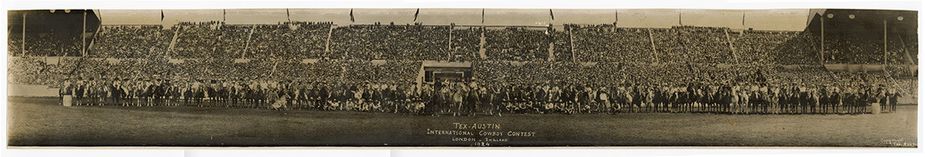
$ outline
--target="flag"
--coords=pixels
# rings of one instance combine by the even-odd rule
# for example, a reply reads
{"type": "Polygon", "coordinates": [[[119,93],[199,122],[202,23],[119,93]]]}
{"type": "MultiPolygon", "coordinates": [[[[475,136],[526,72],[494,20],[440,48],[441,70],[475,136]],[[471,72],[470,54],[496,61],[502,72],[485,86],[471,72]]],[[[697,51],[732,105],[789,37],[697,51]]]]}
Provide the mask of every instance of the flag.
{"type": "Polygon", "coordinates": [[[682,20],[682,15],[681,11],[677,11],[679,12],[678,17],[678,23],[679,25],[683,25],[682,22],[681,18],[682,20]]]}
{"type": "Polygon", "coordinates": [[[743,11],[742,18],[742,25],[745,26],[745,11],[743,11]]]}
{"type": "Polygon", "coordinates": [[[552,10],[553,9],[549,9],[549,13],[552,20],[555,20],[554,14],[552,10]]]}
{"type": "Polygon", "coordinates": [[[161,10],[161,22],[163,22],[165,17],[163,10],[161,10]]]}
{"type": "Polygon", "coordinates": [[[485,10],[484,7],[481,13],[481,23],[484,24],[485,18],[485,10]]]}
{"type": "Polygon", "coordinates": [[[351,9],[349,14],[350,16],[350,20],[351,22],[355,22],[354,14],[353,13],[353,9],[351,9]]]}
{"type": "Polygon", "coordinates": [[[420,9],[418,8],[415,13],[414,16],[414,20],[412,21],[416,21],[418,17],[420,9]]]}

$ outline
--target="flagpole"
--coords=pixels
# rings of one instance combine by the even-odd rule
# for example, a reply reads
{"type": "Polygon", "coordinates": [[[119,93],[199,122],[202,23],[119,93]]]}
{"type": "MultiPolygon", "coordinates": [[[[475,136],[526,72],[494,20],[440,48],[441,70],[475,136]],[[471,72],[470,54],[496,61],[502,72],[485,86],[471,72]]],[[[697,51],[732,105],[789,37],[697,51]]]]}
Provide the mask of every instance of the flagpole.
{"type": "Polygon", "coordinates": [[[485,10],[483,7],[481,14],[481,24],[484,24],[485,20],[485,10]]]}
{"type": "Polygon", "coordinates": [[[615,10],[615,16],[614,27],[616,27],[616,24],[617,26],[619,20],[619,16],[618,13],[619,15],[619,10],[615,10]]]}
{"type": "Polygon", "coordinates": [[[742,25],[743,29],[747,29],[746,24],[745,26],[745,22],[746,14],[747,10],[743,10],[742,15],[742,25]]]}
{"type": "Polygon", "coordinates": [[[550,16],[552,21],[556,21],[555,20],[554,14],[552,9],[549,9],[550,16]]]}
{"type": "Polygon", "coordinates": [[[414,17],[413,21],[416,22],[420,11],[420,8],[418,8],[415,13],[414,16],[414,17]]]}
{"type": "Polygon", "coordinates": [[[679,26],[683,26],[682,19],[682,11],[680,10],[678,10],[678,22],[679,26]]]}

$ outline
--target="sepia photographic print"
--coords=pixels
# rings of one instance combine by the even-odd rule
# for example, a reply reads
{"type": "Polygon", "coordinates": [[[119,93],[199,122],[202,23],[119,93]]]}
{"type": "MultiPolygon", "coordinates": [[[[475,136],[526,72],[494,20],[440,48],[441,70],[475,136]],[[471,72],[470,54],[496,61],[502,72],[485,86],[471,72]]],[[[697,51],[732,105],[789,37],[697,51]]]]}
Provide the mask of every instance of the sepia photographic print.
{"type": "Polygon", "coordinates": [[[918,43],[917,10],[834,9],[571,9],[325,8],[227,9],[37,9],[8,11],[7,136],[9,146],[374,146],[425,146],[712,146],[905,147],[917,148],[917,79],[918,43]]]}

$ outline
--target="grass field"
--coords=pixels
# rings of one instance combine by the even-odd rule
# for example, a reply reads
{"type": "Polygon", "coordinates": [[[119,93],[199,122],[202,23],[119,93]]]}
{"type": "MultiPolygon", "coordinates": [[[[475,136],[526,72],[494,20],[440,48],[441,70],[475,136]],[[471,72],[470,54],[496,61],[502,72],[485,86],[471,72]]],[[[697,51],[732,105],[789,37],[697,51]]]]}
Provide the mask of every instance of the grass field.
{"type": "Polygon", "coordinates": [[[585,146],[589,145],[646,146],[681,146],[685,145],[706,146],[891,146],[916,147],[916,105],[900,106],[898,112],[875,115],[748,115],[655,113],[564,115],[556,114],[455,117],[353,112],[287,111],[211,108],[204,109],[187,107],[65,107],[58,105],[55,99],[10,97],[8,122],[9,144],[13,146],[55,145],[70,146],[319,146],[463,146],[477,145],[470,142],[453,141],[453,137],[472,137],[480,139],[484,136],[463,136],[427,135],[428,129],[452,130],[455,123],[499,124],[500,128],[494,131],[526,131],[535,132],[535,137],[498,137],[507,140],[503,142],[487,142],[492,146],[585,146]]]}

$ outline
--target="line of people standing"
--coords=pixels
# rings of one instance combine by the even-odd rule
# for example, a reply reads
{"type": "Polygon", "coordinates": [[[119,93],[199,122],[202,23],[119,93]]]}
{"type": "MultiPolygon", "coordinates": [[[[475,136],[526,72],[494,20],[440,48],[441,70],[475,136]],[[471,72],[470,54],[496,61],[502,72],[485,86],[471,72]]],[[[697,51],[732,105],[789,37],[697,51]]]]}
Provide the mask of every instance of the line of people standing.
{"type": "Polygon", "coordinates": [[[604,86],[562,82],[556,83],[494,83],[438,81],[432,84],[419,85],[414,82],[354,82],[348,83],[314,82],[302,80],[287,81],[259,80],[209,80],[90,78],[86,79],[78,78],[64,80],[60,94],[74,96],[74,105],[83,106],[115,105],[120,106],[180,106],[276,109],[281,110],[314,110],[380,112],[443,115],[472,115],[476,114],[499,115],[503,113],[561,113],[568,114],[591,113],[677,112],[688,113],[769,114],[846,114],[869,113],[871,103],[880,103],[883,111],[895,111],[898,98],[903,95],[894,88],[881,84],[794,84],[738,83],[704,84],[638,84],[622,83],[604,86]]]}

